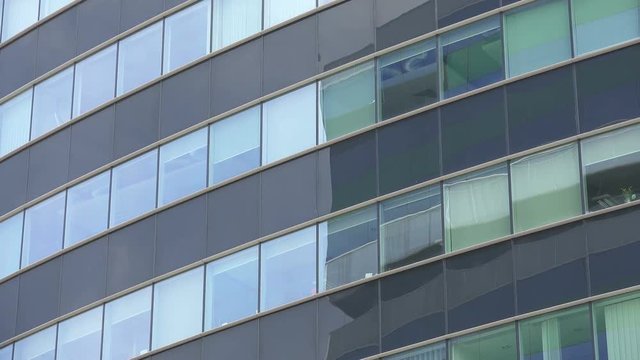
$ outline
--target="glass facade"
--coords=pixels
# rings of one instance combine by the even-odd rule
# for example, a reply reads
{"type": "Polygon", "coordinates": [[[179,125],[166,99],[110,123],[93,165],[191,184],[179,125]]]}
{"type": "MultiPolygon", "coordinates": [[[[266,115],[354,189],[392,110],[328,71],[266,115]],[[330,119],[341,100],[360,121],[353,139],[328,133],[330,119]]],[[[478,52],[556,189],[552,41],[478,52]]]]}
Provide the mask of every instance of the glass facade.
{"type": "Polygon", "coordinates": [[[640,3],[636,0],[613,0],[609,1],[591,0],[572,0],[573,14],[573,19],[575,38],[575,46],[577,54],[582,54],[638,37],[640,34],[640,16],[638,11],[640,7],[640,3]]]}
{"type": "Polygon", "coordinates": [[[0,222],[0,247],[3,251],[0,252],[0,278],[7,276],[16,271],[20,268],[20,256],[19,256],[22,243],[23,219],[24,213],[20,213],[0,222]]]}
{"type": "Polygon", "coordinates": [[[73,101],[73,117],[81,115],[113,98],[115,93],[116,76],[117,46],[113,45],[76,64],[75,69],[74,94],[73,101]]]}
{"type": "Polygon", "coordinates": [[[63,124],[71,119],[73,78],[74,76],[74,69],[70,67],[34,87],[31,132],[31,139],[34,139],[63,124]]]}
{"type": "Polygon", "coordinates": [[[105,304],[102,346],[102,360],[113,360],[128,359],[135,356],[144,354],[150,349],[151,319],[151,308],[152,290],[150,286],[105,304]]]}
{"type": "Polygon", "coordinates": [[[178,68],[208,53],[210,44],[210,20],[211,14],[210,1],[206,0],[198,3],[184,10],[166,18],[164,25],[164,46],[163,71],[165,73],[178,68]]]}
{"type": "Polygon", "coordinates": [[[102,335],[102,325],[103,307],[98,307],[62,322],[58,326],[57,348],[56,359],[63,360],[72,360],[81,358],[86,359],[100,359],[102,335]]]}
{"type": "Polygon", "coordinates": [[[159,22],[133,34],[119,42],[117,72],[117,95],[120,95],[154,79],[161,75],[162,49],[162,32],[163,28],[162,23],[159,22]]]}
{"type": "Polygon", "coordinates": [[[55,360],[56,340],[56,334],[57,326],[54,325],[27,337],[15,343],[13,359],[16,360],[30,360],[34,359],[43,360],[55,360]]]}
{"type": "Polygon", "coordinates": [[[30,112],[32,97],[32,91],[27,91],[0,105],[0,156],[4,155],[26,143],[29,136],[29,124],[31,115],[30,112]]]}
{"type": "Polygon", "coordinates": [[[117,167],[112,170],[112,191],[110,211],[110,225],[113,226],[142,214],[154,208],[156,204],[156,192],[158,151],[152,151],[131,160],[117,167]]]}
{"type": "Polygon", "coordinates": [[[24,230],[22,250],[22,266],[26,266],[44,258],[54,253],[62,248],[63,235],[65,212],[65,193],[60,193],[25,211],[24,224],[24,230]]]}

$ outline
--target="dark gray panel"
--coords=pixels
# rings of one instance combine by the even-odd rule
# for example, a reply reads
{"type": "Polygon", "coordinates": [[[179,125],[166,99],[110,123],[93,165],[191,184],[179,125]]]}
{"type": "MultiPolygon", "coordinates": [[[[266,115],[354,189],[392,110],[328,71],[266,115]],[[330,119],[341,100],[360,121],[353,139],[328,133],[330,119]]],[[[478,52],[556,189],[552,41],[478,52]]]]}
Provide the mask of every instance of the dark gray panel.
{"type": "Polygon", "coordinates": [[[109,238],[107,278],[107,295],[110,295],[135,285],[152,278],[154,273],[155,231],[156,220],[154,216],[128,226],[111,234],[109,238]]]}
{"type": "Polygon", "coordinates": [[[160,353],[151,357],[151,360],[198,360],[202,358],[202,340],[196,340],[171,349],[160,353]]]}
{"type": "Polygon", "coordinates": [[[35,78],[36,54],[38,35],[38,30],[34,29],[28,33],[4,47],[0,51],[0,80],[0,98],[17,89],[35,78]]]}
{"type": "Polygon", "coordinates": [[[206,194],[166,210],[158,214],[156,250],[155,275],[161,275],[204,258],[206,251],[206,243],[207,231],[206,220],[207,216],[206,211],[206,194]]]}
{"type": "Polygon", "coordinates": [[[438,0],[437,8],[438,14],[438,24],[440,28],[450,25],[494,9],[500,6],[500,0],[438,0]]]}
{"type": "Polygon", "coordinates": [[[1,284],[0,285],[0,319],[4,319],[0,323],[0,343],[16,335],[16,322],[18,302],[19,277],[14,278],[1,284]]]}
{"type": "Polygon", "coordinates": [[[215,190],[208,195],[208,255],[212,255],[232,248],[255,239],[259,238],[259,209],[260,187],[260,175],[258,174],[215,190]]]}
{"type": "Polygon", "coordinates": [[[77,12],[77,8],[73,7],[48,21],[39,28],[38,33],[38,46],[37,57],[36,76],[40,76],[74,57],[76,53],[77,12]]]}
{"type": "Polygon", "coordinates": [[[70,312],[105,297],[106,285],[107,259],[108,243],[107,238],[101,238],[64,255],[62,262],[62,271],[60,305],[60,313],[63,314],[70,312]]]}
{"type": "Polygon", "coordinates": [[[397,44],[432,31],[436,29],[435,0],[375,0],[376,49],[380,50],[397,44]]]}
{"type": "Polygon", "coordinates": [[[108,163],[113,160],[114,123],[115,121],[115,106],[111,106],[82,120],[71,127],[71,149],[68,180],[74,179],[108,163]]]}
{"type": "Polygon", "coordinates": [[[506,318],[514,315],[515,311],[513,268],[511,245],[509,241],[460,255],[446,260],[446,279],[448,318],[448,332],[450,333],[506,318]]]}
{"type": "Polygon", "coordinates": [[[120,4],[121,0],[85,0],[77,6],[78,12],[78,21],[77,44],[76,54],[80,54],[100,44],[118,34],[119,30],[120,4]]]}
{"type": "Polygon", "coordinates": [[[318,300],[318,360],[356,360],[379,353],[378,337],[379,319],[378,282],[371,282],[357,287],[339,292],[318,300]]]}
{"type": "Polygon", "coordinates": [[[1,162],[0,163],[0,179],[2,179],[2,186],[0,186],[0,214],[4,214],[12,210],[26,202],[28,165],[29,157],[29,150],[26,149],[1,162]]]}
{"type": "Polygon", "coordinates": [[[318,37],[320,69],[326,71],[372,53],[374,48],[373,0],[351,0],[322,12],[318,16],[318,37]]]}
{"type": "Polygon", "coordinates": [[[164,6],[165,10],[172,8],[178,5],[187,1],[188,0],[165,0],[165,4],[164,6]]]}
{"type": "Polygon", "coordinates": [[[17,320],[16,333],[21,333],[26,331],[53,319],[59,315],[58,309],[60,285],[60,278],[61,258],[56,258],[50,261],[24,273],[20,277],[20,284],[17,320]]]}
{"type": "Polygon", "coordinates": [[[382,309],[381,313],[382,351],[386,351],[443,335],[445,331],[443,262],[438,262],[399,273],[381,280],[381,289],[382,309]]]}
{"type": "Polygon", "coordinates": [[[351,206],[370,199],[376,196],[377,188],[376,157],[376,133],[372,131],[359,136],[336,144],[319,152],[319,175],[318,208],[319,216],[351,206]]]}
{"type": "Polygon", "coordinates": [[[576,223],[545,231],[514,240],[514,252],[517,286],[518,313],[526,313],[579,299],[588,296],[586,260],[586,236],[582,223],[576,223]]]}
{"type": "Polygon", "coordinates": [[[259,38],[251,42],[215,57],[212,59],[211,104],[211,115],[214,116],[256,99],[262,95],[262,72],[263,39],[259,38]]]}
{"type": "Polygon", "coordinates": [[[625,210],[617,211],[613,213],[592,218],[586,221],[587,244],[589,253],[589,265],[591,289],[592,295],[599,294],[640,284],[640,240],[638,236],[637,227],[640,222],[640,209],[635,207],[625,210]]]}
{"type": "Polygon", "coordinates": [[[160,13],[164,10],[163,0],[123,0],[122,4],[120,20],[120,31],[123,32],[147,20],[160,13]]]}
{"type": "Polygon", "coordinates": [[[312,16],[264,36],[264,43],[263,94],[268,94],[287,86],[315,75],[318,73],[317,32],[317,16],[312,16]]]}
{"type": "Polygon", "coordinates": [[[30,152],[28,186],[28,192],[27,196],[29,200],[33,199],[65,183],[68,178],[70,141],[70,136],[71,130],[67,128],[39,142],[31,147],[30,152]]]}
{"type": "Polygon", "coordinates": [[[259,356],[260,360],[304,359],[307,360],[313,360],[317,358],[312,353],[316,346],[317,303],[314,300],[277,313],[264,317],[259,320],[260,345],[259,356]]]}
{"type": "Polygon", "coordinates": [[[258,319],[208,336],[203,339],[203,359],[210,360],[224,359],[245,360],[253,360],[258,359],[258,319]]]}
{"type": "Polygon", "coordinates": [[[317,162],[317,154],[313,153],[264,171],[261,178],[261,212],[260,235],[266,235],[313,218],[317,216],[316,202],[317,162]]]}
{"type": "Polygon", "coordinates": [[[163,81],[162,86],[162,99],[160,117],[160,137],[162,138],[173,134],[208,118],[210,99],[209,93],[210,89],[209,85],[210,79],[210,62],[208,61],[177,74],[163,81]]]}
{"type": "Polygon", "coordinates": [[[119,158],[142,148],[158,140],[158,126],[160,107],[161,84],[157,84],[153,86],[126,98],[116,104],[115,129],[114,152],[114,157],[119,158]]]}

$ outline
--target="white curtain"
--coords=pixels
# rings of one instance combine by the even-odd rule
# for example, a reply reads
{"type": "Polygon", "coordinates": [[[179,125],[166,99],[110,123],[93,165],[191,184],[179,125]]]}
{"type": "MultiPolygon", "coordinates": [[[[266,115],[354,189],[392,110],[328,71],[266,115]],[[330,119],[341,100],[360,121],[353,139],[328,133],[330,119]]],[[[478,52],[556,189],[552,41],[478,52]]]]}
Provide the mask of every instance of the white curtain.
{"type": "Polygon", "coordinates": [[[609,360],[637,360],[640,353],[640,297],[632,300],[606,305],[604,309],[606,331],[607,353],[609,360]]]}
{"type": "Polygon", "coordinates": [[[316,0],[297,0],[293,1],[289,0],[265,0],[264,7],[264,28],[266,29],[272,26],[285,21],[298,15],[315,8],[316,0]]]}
{"type": "Polygon", "coordinates": [[[240,40],[260,31],[261,29],[261,17],[262,7],[261,0],[213,0],[213,40],[212,49],[216,50],[240,40]]]}
{"type": "Polygon", "coordinates": [[[558,318],[551,318],[542,322],[541,327],[542,337],[543,359],[546,360],[562,360],[562,354],[561,350],[559,320],[558,318]]]}

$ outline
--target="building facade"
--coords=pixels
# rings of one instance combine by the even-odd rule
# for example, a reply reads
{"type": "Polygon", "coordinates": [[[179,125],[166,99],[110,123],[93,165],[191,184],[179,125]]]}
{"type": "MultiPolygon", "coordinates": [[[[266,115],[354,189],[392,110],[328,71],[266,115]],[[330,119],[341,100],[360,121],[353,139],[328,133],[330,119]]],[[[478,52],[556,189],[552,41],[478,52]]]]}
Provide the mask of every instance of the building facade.
{"type": "Polygon", "coordinates": [[[232,359],[237,360],[588,360],[640,360],[640,239],[638,235],[640,184],[640,0],[0,0],[0,360],[232,359]]]}

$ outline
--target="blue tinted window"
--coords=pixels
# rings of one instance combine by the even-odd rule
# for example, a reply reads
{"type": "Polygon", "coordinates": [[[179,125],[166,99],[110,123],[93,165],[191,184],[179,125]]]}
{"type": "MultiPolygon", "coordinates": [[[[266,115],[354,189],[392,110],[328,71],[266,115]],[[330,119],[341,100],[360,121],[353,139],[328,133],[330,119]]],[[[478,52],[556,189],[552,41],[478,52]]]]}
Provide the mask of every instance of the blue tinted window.
{"type": "Polygon", "coordinates": [[[164,40],[164,54],[163,73],[166,73],[190,62],[208,53],[210,41],[210,1],[206,0],[197,3],[165,19],[164,40]]]}
{"type": "Polygon", "coordinates": [[[23,214],[22,212],[1,222],[0,223],[0,279],[18,270],[20,266],[20,253],[22,237],[23,219],[23,214]]]}
{"type": "Polygon", "coordinates": [[[26,210],[25,213],[24,236],[22,254],[22,267],[28,265],[44,258],[54,253],[62,248],[62,241],[64,220],[65,204],[65,192],[62,192],[26,210]]]}
{"type": "Polygon", "coordinates": [[[32,91],[28,90],[0,105],[0,156],[4,155],[26,143],[29,139],[29,131],[31,115],[32,91]]]}
{"type": "Polygon", "coordinates": [[[117,47],[115,44],[107,48],[76,64],[75,71],[75,75],[73,105],[73,116],[75,117],[93,109],[115,97],[116,69],[116,59],[117,47]]]}
{"type": "Polygon", "coordinates": [[[113,226],[138,216],[155,208],[156,202],[157,160],[157,151],[155,150],[130,160],[125,163],[120,165],[112,170],[112,189],[110,219],[110,225],[113,226]]]}
{"type": "Polygon", "coordinates": [[[70,188],[67,193],[67,204],[64,247],[68,247],[80,241],[88,238],[106,229],[107,225],[109,200],[110,172],[107,171],[70,188]]]}
{"type": "Polygon", "coordinates": [[[17,34],[31,25],[38,20],[38,14],[39,0],[4,0],[4,13],[2,27],[2,41],[6,40],[17,34]]]}
{"type": "Polygon", "coordinates": [[[56,324],[46,329],[42,330],[15,343],[14,354],[13,360],[55,360],[56,330],[56,324]]]}
{"type": "Polygon", "coordinates": [[[100,306],[59,323],[58,328],[57,353],[56,360],[96,359],[100,359],[100,350],[102,334],[102,322],[103,308],[100,306]]]}
{"type": "Polygon", "coordinates": [[[120,41],[118,52],[118,64],[117,95],[122,94],[139,86],[161,75],[162,49],[162,22],[159,22],[135,33],[120,41]]]}
{"type": "MultiPolygon", "coordinates": [[[[13,345],[8,345],[8,346],[1,348],[0,349],[0,360],[12,360],[13,349],[13,345]]],[[[1,1],[0,4],[1,6],[1,1]]]]}
{"type": "Polygon", "coordinates": [[[145,353],[149,350],[151,315],[151,298],[152,294],[151,287],[148,287],[110,302],[105,305],[104,316],[104,329],[102,349],[102,360],[115,360],[128,359],[145,353]]]}
{"type": "Polygon", "coordinates": [[[264,28],[266,29],[277,24],[285,21],[296,16],[314,8],[316,4],[316,0],[298,0],[294,1],[284,0],[264,0],[264,28]]]}
{"type": "Polygon", "coordinates": [[[33,109],[31,135],[31,140],[61,125],[70,120],[71,116],[73,79],[74,67],[69,67],[63,71],[35,86],[33,101],[33,109]]]}
{"type": "Polygon", "coordinates": [[[262,0],[213,0],[213,26],[212,49],[216,50],[240,40],[260,31],[262,23],[262,0]]]}
{"type": "Polygon", "coordinates": [[[40,19],[45,17],[60,9],[71,2],[73,0],[41,0],[40,7],[40,19]]]}
{"type": "Polygon", "coordinates": [[[612,45],[635,38],[640,36],[640,16],[639,12],[640,2],[636,0],[573,0],[572,3],[575,44],[576,51],[578,55],[603,48],[612,45]]]}

